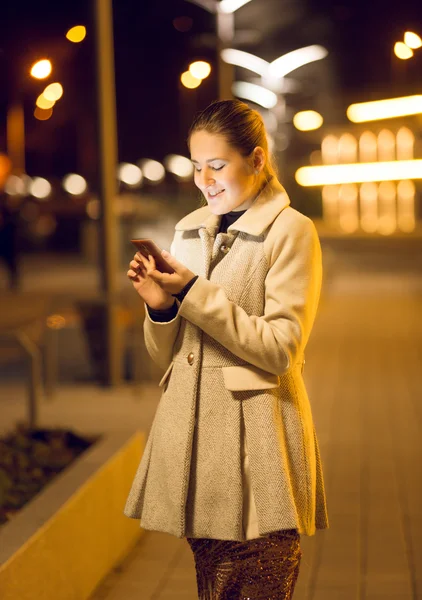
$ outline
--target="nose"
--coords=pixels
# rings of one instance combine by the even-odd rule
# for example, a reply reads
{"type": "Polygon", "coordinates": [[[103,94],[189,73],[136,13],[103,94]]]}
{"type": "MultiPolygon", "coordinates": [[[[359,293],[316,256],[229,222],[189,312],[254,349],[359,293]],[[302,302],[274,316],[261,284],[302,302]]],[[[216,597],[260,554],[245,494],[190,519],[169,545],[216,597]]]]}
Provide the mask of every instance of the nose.
{"type": "Polygon", "coordinates": [[[199,172],[197,172],[197,179],[198,187],[205,188],[210,185],[214,183],[215,183],[215,178],[214,180],[213,174],[209,169],[205,167],[199,172]]]}

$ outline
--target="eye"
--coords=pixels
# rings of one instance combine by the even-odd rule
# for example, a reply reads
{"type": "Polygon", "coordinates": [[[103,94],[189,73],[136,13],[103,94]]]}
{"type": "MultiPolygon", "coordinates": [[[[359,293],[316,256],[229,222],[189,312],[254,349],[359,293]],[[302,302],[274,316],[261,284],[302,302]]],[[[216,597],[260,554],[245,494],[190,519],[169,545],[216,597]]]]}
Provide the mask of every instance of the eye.
{"type": "Polygon", "coordinates": [[[210,167],[215,171],[219,171],[226,165],[222,165],[219,167],[210,167]]]}

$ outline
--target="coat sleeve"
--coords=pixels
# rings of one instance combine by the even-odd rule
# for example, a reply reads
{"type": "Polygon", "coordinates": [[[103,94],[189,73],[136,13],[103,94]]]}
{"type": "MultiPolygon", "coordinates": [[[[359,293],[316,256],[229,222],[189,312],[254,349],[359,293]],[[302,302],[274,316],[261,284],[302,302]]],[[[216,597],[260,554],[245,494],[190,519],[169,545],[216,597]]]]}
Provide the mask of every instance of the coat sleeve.
{"type": "MultiPolygon", "coordinates": [[[[173,348],[175,341],[179,331],[181,321],[180,310],[172,320],[164,322],[154,321],[149,314],[146,303],[145,305],[145,317],[143,329],[146,348],[152,360],[161,368],[166,369],[172,360],[173,348]]],[[[174,250],[174,240],[172,241],[170,252],[173,255],[174,250]]]]}
{"type": "Polygon", "coordinates": [[[298,223],[282,230],[287,230],[283,235],[273,227],[267,237],[264,249],[269,267],[265,282],[265,303],[263,316],[248,315],[244,309],[228,299],[223,288],[201,277],[196,281],[179,308],[179,314],[197,326],[237,356],[255,366],[271,373],[279,375],[288,370],[302,355],[310,334],[316,313],[320,294],[322,275],[321,248],[316,230],[312,221],[302,215],[298,223]]]}

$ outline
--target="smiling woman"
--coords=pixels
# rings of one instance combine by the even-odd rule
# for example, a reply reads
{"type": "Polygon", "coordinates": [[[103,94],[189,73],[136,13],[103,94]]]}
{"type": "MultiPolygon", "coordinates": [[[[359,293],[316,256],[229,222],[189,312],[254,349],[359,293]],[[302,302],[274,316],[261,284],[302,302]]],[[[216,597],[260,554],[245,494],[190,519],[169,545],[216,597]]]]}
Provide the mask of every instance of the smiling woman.
{"type": "Polygon", "coordinates": [[[317,310],[321,284],[321,250],[313,222],[289,206],[290,200],[278,180],[270,159],[265,128],[260,115],[238,100],[215,102],[196,117],[188,137],[196,183],[207,203],[177,222],[170,254],[162,254],[175,273],[159,273],[152,257],[135,257],[127,274],[146,306],[144,328],[146,347],[152,359],[165,370],[159,385],[163,391],[149,438],[124,510],[127,516],[140,519],[142,527],[186,538],[194,554],[199,600],[258,598],[291,600],[301,561],[300,537],[328,527],[322,469],[312,415],[302,375],[305,349],[317,310]]]}

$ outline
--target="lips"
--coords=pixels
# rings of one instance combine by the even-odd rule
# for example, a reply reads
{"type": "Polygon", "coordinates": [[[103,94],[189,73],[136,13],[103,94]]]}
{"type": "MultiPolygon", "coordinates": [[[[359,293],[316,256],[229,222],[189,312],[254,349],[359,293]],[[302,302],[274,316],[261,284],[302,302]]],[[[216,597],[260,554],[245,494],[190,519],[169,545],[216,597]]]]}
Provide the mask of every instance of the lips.
{"type": "Polygon", "coordinates": [[[220,190],[214,194],[210,192],[207,192],[209,198],[213,199],[217,197],[222,194],[225,190],[223,189],[221,190],[220,190]]]}

